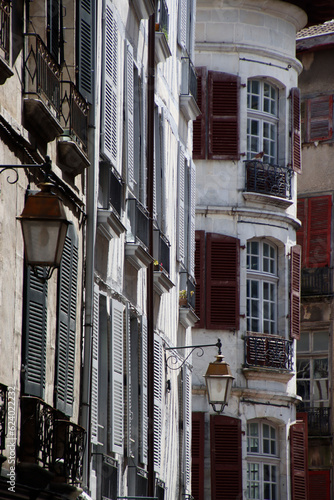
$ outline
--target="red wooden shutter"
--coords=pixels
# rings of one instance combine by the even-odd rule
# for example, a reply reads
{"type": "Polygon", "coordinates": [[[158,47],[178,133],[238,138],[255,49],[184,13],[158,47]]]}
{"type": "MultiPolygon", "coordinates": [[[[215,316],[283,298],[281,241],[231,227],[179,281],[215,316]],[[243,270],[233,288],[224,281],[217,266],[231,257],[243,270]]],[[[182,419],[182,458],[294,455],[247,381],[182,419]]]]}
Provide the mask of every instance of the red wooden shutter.
{"type": "Polygon", "coordinates": [[[208,71],[208,102],[209,132],[208,159],[238,160],[240,158],[239,147],[239,100],[240,78],[237,76],[224,73],[208,71]]]}
{"type": "Polygon", "coordinates": [[[291,338],[299,340],[300,338],[300,287],[301,265],[301,247],[298,245],[296,245],[291,248],[291,255],[290,284],[291,288],[290,293],[290,334],[291,338]]]}
{"type": "Polygon", "coordinates": [[[308,100],[308,137],[310,142],[315,141],[327,140],[332,138],[332,125],[333,107],[333,95],[325,96],[314,98],[308,100]]]}
{"type": "Polygon", "coordinates": [[[301,173],[301,138],[300,115],[300,90],[297,88],[291,88],[291,111],[292,125],[291,129],[292,147],[292,167],[295,172],[301,173]]]}
{"type": "Polygon", "coordinates": [[[331,230],[331,221],[332,199],[330,195],[326,196],[314,197],[308,199],[308,214],[307,237],[307,258],[306,265],[308,268],[330,266],[330,252],[331,230]]]}
{"type": "Polygon", "coordinates": [[[191,474],[192,482],[191,487],[192,495],[195,500],[204,500],[204,429],[205,413],[201,412],[193,412],[192,415],[192,470],[191,474]]]}
{"type": "Polygon", "coordinates": [[[304,199],[298,199],[297,204],[297,217],[301,222],[301,226],[296,233],[297,239],[297,244],[302,247],[302,258],[301,263],[302,267],[306,267],[307,242],[307,212],[308,200],[303,198],[304,199]]]}
{"type": "Polygon", "coordinates": [[[291,478],[292,500],[309,500],[308,481],[308,442],[307,429],[305,423],[302,421],[298,421],[290,427],[290,449],[291,471],[291,478]]]}
{"type": "Polygon", "coordinates": [[[208,232],[206,244],[206,328],[211,329],[239,329],[239,263],[240,241],[236,238],[208,232]]]}
{"type": "Polygon", "coordinates": [[[199,318],[199,320],[194,327],[201,328],[205,327],[205,231],[195,231],[195,278],[196,284],[195,307],[195,313],[199,318]]]}
{"type": "Polygon", "coordinates": [[[330,470],[325,470],[317,471],[309,470],[309,500],[330,500],[330,470]]]}
{"type": "Polygon", "coordinates": [[[212,500],[233,500],[242,498],[242,472],[241,433],[241,421],[238,419],[221,415],[210,415],[210,435],[211,457],[211,496],[212,500]]]}
{"type": "Polygon", "coordinates": [[[196,69],[197,77],[197,104],[201,112],[201,113],[196,119],[193,123],[193,159],[205,159],[206,143],[206,67],[201,67],[196,69]]]}

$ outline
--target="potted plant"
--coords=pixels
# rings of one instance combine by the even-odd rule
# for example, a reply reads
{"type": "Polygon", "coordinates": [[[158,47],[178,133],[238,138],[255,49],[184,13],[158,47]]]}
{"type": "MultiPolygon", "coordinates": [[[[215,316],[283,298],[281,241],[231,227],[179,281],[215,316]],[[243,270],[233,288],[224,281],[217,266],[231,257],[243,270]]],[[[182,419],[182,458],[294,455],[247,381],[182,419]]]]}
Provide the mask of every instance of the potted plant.
{"type": "Polygon", "coordinates": [[[180,290],[179,293],[179,304],[182,308],[182,306],[187,306],[188,301],[187,300],[187,291],[185,290],[180,290]]]}

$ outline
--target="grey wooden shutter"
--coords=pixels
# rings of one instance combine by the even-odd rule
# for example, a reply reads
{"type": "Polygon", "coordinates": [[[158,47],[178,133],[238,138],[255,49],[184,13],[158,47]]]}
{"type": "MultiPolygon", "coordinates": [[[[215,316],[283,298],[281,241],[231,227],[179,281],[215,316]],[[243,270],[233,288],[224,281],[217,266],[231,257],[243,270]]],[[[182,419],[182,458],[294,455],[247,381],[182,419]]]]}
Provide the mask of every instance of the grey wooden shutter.
{"type": "Polygon", "coordinates": [[[162,450],[161,443],[162,421],[162,397],[163,393],[162,384],[162,371],[163,351],[161,338],[156,334],[154,337],[154,471],[159,474],[161,469],[161,458],[162,450]]]}
{"type": "Polygon", "coordinates": [[[111,450],[116,453],[123,454],[123,420],[123,404],[124,400],[123,393],[123,320],[124,305],[113,299],[111,301],[111,394],[110,401],[111,405],[110,409],[111,425],[111,450]]]}
{"type": "Polygon", "coordinates": [[[59,4],[59,0],[47,0],[47,43],[48,49],[50,53],[57,63],[59,63],[59,55],[60,27],[59,4]]]}
{"type": "Polygon", "coordinates": [[[121,114],[123,110],[119,89],[120,88],[119,77],[121,73],[121,69],[119,53],[119,34],[112,3],[108,0],[106,1],[105,19],[104,42],[104,55],[103,60],[104,66],[102,92],[102,135],[101,142],[102,152],[109,160],[121,175],[121,150],[120,146],[121,142],[121,114]]]}
{"type": "Polygon", "coordinates": [[[148,383],[147,360],[147,351],[148,347],[147,342],[148,341],[147,336],[148,333],[147,328],[147,317],[143,315],[141,319],[140,330],[140,353],[139,351],[140,361],[139,365],[140,369],[139,375],[140,377],[140,459],[141,463],[147,465],[148,461],[148,383]]]}
{"type": "Polygon", "coordinates": [[[191,373],[189,367],[185,365],[183,368],[183,425],[184,433],[183,431],[184,443],[184,462],[183,466],[184,472],[184,487],[186,492],[191,491],[191,373]]]}
{"type": "Polygon", "coordinates": [[[78,44],[78,88],[80,93],[86,98],[89,103],[93,103],[94,60],[93,52],[95,32],[94,25],[95,27],[95,8],[96,10],[95,0],[79,0],[78,5],[78,22],[77,26],[79,43],[78,44]]]}
{"type": "Polygon", "coordinates": [[[189,245],[190,257],[190,261],[189,272],[193,278],[195,274],[195,220],[196,198],[196,169],[195,165],[193,161],[191,161],[190,166],[190,229],[189,236],[190,240],[189,245]]]}
{"type": "Polygon", "coordinates": [[[33,273],[30,267],[26,266],[25,277],[25,290],[24,313],[23,327],[24,337],[23,343],[24,349],[24,366],[23,393],[44,399],[45,379],[46,355],[47,327],[47,302],[48,282],[42,283],[33,273]]]}
{"type": "Polygon", "coordinates": [[[93,320],[92,354],[92,371],[91,394],[91,442],[94,444],[98,444],[98,391],[99,355],[99,289],[97,285],[94,285],[93,320]]]}
{"type": "Polygon", "coordinates": [[[125,40],[125,55],[126,59],[125,64],[125,121],[124,119],[125,133],[124,141],[125,149],[125,165],[128,183],[133,190],[134,188],[134,122],[134,76],[133,53],[133,47],[125,40]]]}
{"type": "Polygon", "coordinates": [[[71,416],[73,411],[74,389],[75,355],[76,331],[77,278],[78,268],[78,240],[74,226],[70,223],[67,233],[58,278],[57,331],[56,373],[56,408],[65,413],[66,415],[71,416]]]}
{"type": "Polygon", "coordinates": [[[184,152],[181,146],[179,146],[178,172],[178,218],[177,223],[178,241],[178,252],[177,257],[180,262],[184,262],[185,254],[185,243],[184,239],[185,231],[185,159],[184,152]]]}

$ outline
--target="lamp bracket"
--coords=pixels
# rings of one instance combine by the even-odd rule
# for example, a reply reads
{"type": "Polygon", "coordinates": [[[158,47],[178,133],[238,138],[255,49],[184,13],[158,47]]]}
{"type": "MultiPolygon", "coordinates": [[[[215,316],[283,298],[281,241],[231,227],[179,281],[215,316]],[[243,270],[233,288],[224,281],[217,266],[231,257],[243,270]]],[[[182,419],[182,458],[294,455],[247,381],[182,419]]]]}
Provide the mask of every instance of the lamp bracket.
{"type": "Polygon", "coordinates": [[[43,284],[50,279],[53,273],[56,268],[55,266],[46,266],[41,269],[43,269],[42,272],[42,276],[37,270],[42,268],[38,266],[30,266],[35,277],[43,284]]]}
{"type": "Polygon", "coordinates": [[[181,364],[177,364],[180,360],[175,353],[166,358],[166,366],[172,370],[177,370],[183,367],[186,362],[194,351],[198,349],[197,356],[201,358],[204,354],[204,347],[218,347],[218,355],[222,354],[221,347],[222,349],[222,344],[220,339],[218,339],[216,344],[204,344],[187,346],[165,347],[165,351],[172,351],[180,349],[191,349],[190,353],[184,359],[181,364]],[[175,366],[172,365],[178,365],[174,367],[175,366]]]}
{"type": "Polygon", "coordinates": [[[17,170],[17,169],[26,168],[31,169],[35,168],[44,169],[45,178],[44,181],[45,182],[47,181],[50,175],[51,171],[51,160],[49,156],[45,156],[45,162],[41,164],[33,164],[11,165],[1,165],[0,174],[1,174],[5,171],[10,171],[15,172],[15,175],[14,180],[11,180],[10,176],[7,177],[7,182],[10,184],[14,184],[18,182],[19,176],[17,170]]]}

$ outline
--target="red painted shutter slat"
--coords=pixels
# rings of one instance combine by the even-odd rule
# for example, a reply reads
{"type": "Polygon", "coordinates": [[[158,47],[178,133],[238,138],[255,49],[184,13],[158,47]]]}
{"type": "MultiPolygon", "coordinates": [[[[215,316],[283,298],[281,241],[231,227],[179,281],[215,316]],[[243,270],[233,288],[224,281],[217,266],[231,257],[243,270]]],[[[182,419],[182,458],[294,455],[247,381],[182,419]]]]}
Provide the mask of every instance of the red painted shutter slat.
{"type": "Polygon", "coordinates": [[[302,166],[301,157],[301,138],[300,115],[300,90],[297,88],[291,88],[291,111],[292,125],[291,129],[292,147],[292,167],[295,172],[301,173],[301,164],[302,166]]]}
{"type": "Polygon", "coordinates": [[[330,264],[330,250],[331,228],[331,221],[332,199],[330,195],[326,196],[308,198],[308,214],[307,237],[307,257],[306,266],[310,268],[329,266],[330,264]]]}
{"type": "Polygon", "coordinates": [[[240,242],[237,238],[222,235],[214,233],[208,233],[206,241],[206,328],[211,329],[239,329],[239,264],[240,242]]]}
{"type": "Polygon", "coordinates": [[[240,158],[239,147],[239,100],[240,78],[237,76],[218,72],[208,71],[208,102],[209,132],[208,155],[209,159],[226,159],[224,160],[234,159],[238,160],[240,158]]]}
{"type": "Polygon", "coordinates": [[[193,412],[192,415],[192,481],[192,495],[195,500],[204,500],[204,429],[205,413],[201,412],[193,412]]]}
{"type": "Polygon", "coordinates": [[[313,471],[309,470],[309,500],[330,500],[330,470],[313,471]]]}
{"type": "Polygon", "coordinates": [[[201,67],[196,69],[197,77],[197,104],[201,112],[201,113],[196,119],[193,123],[193,159],[205,159],[206,141],[206,67],[201,67]]]}
{"type": "Polygon", "coordinates": [[[238,419],[221,415],[210,415],[210,434],[211,456],[211,483],[212,499],[227,500],[242,498],[242,468],[241,459],[242,455],[241,450],[241,421],[238,419]]]}
{"type": "Polygon", "coordinates": [[[297,204],[297,217],[301,222],[301,226],[296,233],[297,239],[297,244],[302,247],[302,258],[301,263],[302,267],[306,267],[307,243],[307,219],[308,199],[298,199],[297,204]]]}
{"type": "Polygon", "coordinates": [[[196,284],[195,307],[195,313],[199,318],[199,320],[194,327],[201,328],[205,327],[205,231],[195,231],[195,278],[196,284]]]}
{"type": "Polygon", "coordinates": [[[291,480],[292,500],[309,500],[308,487],[308,452],[307,427],[303,421],[298,421],[290,427],[290,448],[291,470],[291,480]]]}
{"type": "Polygon", "coordinates": [[[290,279],[290,284],[291,288],[290,293],[290,334],[291,338],[299,340],[300,338],[300,287],[301,265],[301,247],[298,245],[296,245],[291,248],[291,256],[290,279]]]}
{"type": "Polygon", "coordinates": [[[328,95],[310,99],[308,108],[309,112],[309,141],[317,141],[331,139],[332,137],[332,127],[333,105],[333,95],[328,95]]]}

